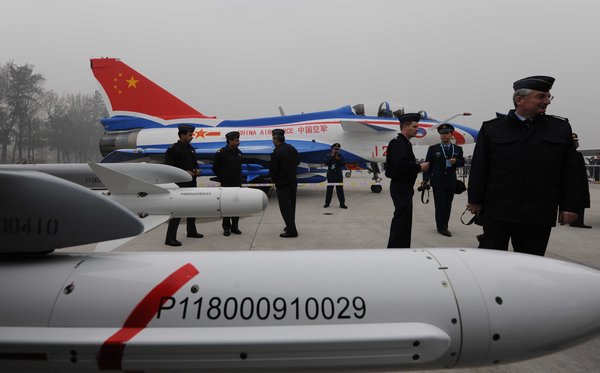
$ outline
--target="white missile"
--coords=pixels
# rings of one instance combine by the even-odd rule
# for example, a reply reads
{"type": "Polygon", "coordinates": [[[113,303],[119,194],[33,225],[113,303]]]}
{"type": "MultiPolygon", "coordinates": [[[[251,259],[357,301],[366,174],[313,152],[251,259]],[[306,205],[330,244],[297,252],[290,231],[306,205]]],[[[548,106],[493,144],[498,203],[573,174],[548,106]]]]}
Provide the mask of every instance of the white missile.
{"type": "MultiPolygon", "coordinates": [[[[0,171],[36,171],[46,173],[75,183],[91,189],[104,189],[105,187],[99,178],[86,163],[76,163],[72,164],[6,164],[0,165],[0,171]]],[[[184,182],[191,181],[191,176],[187,172],[178,168],[162,164],[140,163],[102,163],[103,167],[155,184],[184,182]]]]}
{"type": "Polygon", "coordinates": [[[33,260],[24,258],[0,261],[0,369],[41,369],[57,371],[199,371],[372,370],[435,369],[492,365],[528,359],[560,350],[600,333],[600,271],[580,265],[530,255],[471,249],[384,250],[358,250],[265,252],[189,252],[76,255],[53,254],[33,260]]]}
{"type": "Polygon", "coordinates": [[[0,300],[0,371],[55,372],[134,371],[154,372],[273,371],[405,370],[455,368],[494,365],[528,359],[561,350],[600,334],[600,271],[585,266],[531,255],[474,249],[345,250],[236,252],[196,252],[32,255],[76,241],[115,238],[139,232],[139,225],[128,211],[80,186],[61,187],[65,182],[45,174],[0,172],[0,201],[3,207],[0,223],[0,300]],[[81,207],[100,210],[102,229],[83,228],[96,215],[81,207]],[[59,229],[39,229],[24,223],[41,217],[59,229]]]}
{"type": "Polygon", "coordinates": [[[257,189],[228,187],[196,188],[190,188],[166,187],[152,184],[109,168],[104,167],[104,165],[90,163],[89,166],[107,187],[110,193],[105,193],[110,199],[120,204],[139,216],[156,215],[171,217],[212,217],[235,216],[247,216],[263,211],[266,207],[268,201],[265,193],[257,189]]]}
{"type": "MultiPolygon", "coordinates": [[[[89,166],[108,189],[108,193],[102,192],[106,197],[121,205],[138,216],[144,227],[144,233],[149,231],[173,217],[205,217],[248,216],[262,211],[266,208],[268,200],[265,193],[257,189],[228,187],[196,188],[179,188],[175,184],[161,185],[152,184],[132,176],[126,175],[116,170],[104,167],[104,165],[90,163],[89,166]]],[[[97,244],[95,251],[102,252],[111,251],[136,237],[132,236],[128,238],[106,241],[97,244]]]]}

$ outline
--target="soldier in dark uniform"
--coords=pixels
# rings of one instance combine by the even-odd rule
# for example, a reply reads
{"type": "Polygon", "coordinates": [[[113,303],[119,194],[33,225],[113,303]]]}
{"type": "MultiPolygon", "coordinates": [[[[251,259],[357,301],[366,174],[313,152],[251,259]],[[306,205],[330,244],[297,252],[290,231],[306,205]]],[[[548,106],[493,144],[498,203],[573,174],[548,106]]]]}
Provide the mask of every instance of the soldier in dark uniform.
{"type": "MultiPolygon", "coordinates": [[[[335,185],[336,192],[341,208],[347,209],[345,203],[345,199],[343,187],[343,181],[342,169],[346,163],[340,152],[341,145],[338,142],[331,145],[331,153],[325,156],[324,163],[328,166],[327,173],[327,183],[342,183],[341,185],[335,185]]],[[[327,185],[325,203],[323,207],[325,208],[329,207],[333,194],[334,185],[327,185]]]]}
{"type": "Polygon", "coordinates": [[[274,129],[272,132],[272,137],[275,148],[271,156],[271,160],[269,173],[271,180],[275,183],[280,211],[286,225],[284,232],[280,234],[280,237],[297,237],[298,235],[295,223],[296,195],[297,189],[296,168],[299,164],[298,155],[297,151],[293,146],[285,143],[284,129],[274,129]]]}
{"type": "MultiPolygon", "coordinates": [[[[227,143],[225,147],[219,149],[216,153],[212,169],[219,181],[222,187],[241,187],[242,183],[242,154],[239,148],[240,138],[240,133],[236,131],[232,131],[225,135],[227,143]]],[[[226,237],[232,233],[239,234],[243,233],[238,228],[239,217],[223,217],[222,226],[226,237]]]]}
{"type": "MultiPolygon", "coordinates": [[[[593,227],[584,223],[584,208],[590,208],[590,200],[589,185],[586,166],[585,161],[583,155],[579,152],[577,152],[581,176],[581,181],[582,187],[581,194],[583,201],[583,208],[579,211],[577,211],[578,215],[578,219],[570,224],[571,227],[585,228],[589,229],[593,227]]],[[[579,142],[577,134],[573,133],[572,136],[576,150],[579,146],[579,142]]]]}
{"type": "Polygon", "coordinates": [[[423,185],[431,184],[433,190],[435,209],[435,216],[437,231],[441,234],[445,236],[451,237],[451,233],[448,229],[448,226],[457,179],[456,172],[457,167],[462,167],[464,163],[463,151],[461,147],[451,143],[452,136],[454,129],[452,125],[445,123],[438,126],[437,130],[440,135],[441,143],[429,147],[425,161],[430,163],[429,169],[423,173],[423,185]]]}
{"type": "MultiPolygon", "coordinates": [[[[173,166],[187,171],[192,177],[192,181],[180,183],[177,183],[178,186],[183,188],[190,187],[197,187],[196,177],[200,174],[196,158],[195,150],[191,144],[195,127],[187,125],[181,125],[178,132],[179,140],[175,143],[166,151],[165,158],[165,164],[173,166]]],[[[172,218],[169,222],[165,242],[166,245],[175,246],[182,246],[181,242],[176,239],[177,231],[181,218],[172,218]]],[[[187,217],[187,237],[201,238],[204,236],[196,231],[195,217],[187,217]]]]}
{"type": "Polygon", "coordinates": [[[397,115],[400,122],[400,132],[397,137],[390,141],[387,149],[386,162],[386,176],[391,179],[390,188],[390,195],[393,201],[395,209],[391,225],[389,238],[387,248],[409,248],[411,242],[412,220],[412,203],[415,181],[419,172],[428,170],[429,163],[426,162],[417,165],[416,159],[412,150],[412,146],[409,140],[417,135],[418,127],[418,123],[420,119],[420,114],[416,113],[397,115]]]}
{"type": "Polygon", "coordinates": [[[544,114],[553,97],[549,93],[555,78],[544,76],[533,76],[516,81],[513,85],[514,90],[513,99],[516,108],[505,115],[483,123],[476,140],[469,180],[467,208],[473,213],[479,213],[484,226],[484,236],[480,243],[479,248],[507,250],[510,238],[514,251],[544,256],[551,230],[555,226],[558,209],[558,222],[562,225],[576,221],[578,211],[582,208],[580,170],[578,166],[577,155],[571,135],[571,126],[566,119],[544,114]]]}

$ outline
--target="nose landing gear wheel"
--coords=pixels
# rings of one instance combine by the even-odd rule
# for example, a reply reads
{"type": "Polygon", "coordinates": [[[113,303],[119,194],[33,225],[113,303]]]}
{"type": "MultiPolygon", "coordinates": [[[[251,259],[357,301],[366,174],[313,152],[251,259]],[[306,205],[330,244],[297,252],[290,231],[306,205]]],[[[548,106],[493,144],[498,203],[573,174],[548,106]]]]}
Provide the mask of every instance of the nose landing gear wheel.
{"type": "Polygon", "coordinates": [[[370,187],[372,192],[375,193],[380,193],[382,190],[382,186],[378,184],[374,185],[370,185],[372,186],[370,187]]]}

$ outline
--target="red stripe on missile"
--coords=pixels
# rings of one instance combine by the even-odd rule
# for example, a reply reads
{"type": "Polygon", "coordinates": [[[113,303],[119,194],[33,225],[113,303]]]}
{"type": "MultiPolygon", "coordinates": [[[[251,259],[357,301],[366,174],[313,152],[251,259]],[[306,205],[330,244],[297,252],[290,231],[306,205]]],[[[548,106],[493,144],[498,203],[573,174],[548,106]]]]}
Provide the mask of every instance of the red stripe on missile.
{"type": "Polygon", "coordinates": [[[102,370],[122,370],[121,366],[125,344],[145,328],[154,317],[158,311],[157,305],[162,306],[166,301],[166,297],[169,297],[176,293],[179,289],[200,272],[191,264],[187,263],[174,272],[153,288],[138,304],[133,310],[125,322],[122,328],[106,340],[100,350],[98,357],[98,367],[102,370]]]}

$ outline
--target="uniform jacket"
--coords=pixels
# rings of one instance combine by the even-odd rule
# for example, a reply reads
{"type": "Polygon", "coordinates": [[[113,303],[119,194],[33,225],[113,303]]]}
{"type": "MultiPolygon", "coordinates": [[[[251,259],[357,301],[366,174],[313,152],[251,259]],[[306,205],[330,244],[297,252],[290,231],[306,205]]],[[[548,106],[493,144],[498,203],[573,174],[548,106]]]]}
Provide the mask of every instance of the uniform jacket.
{"type": "MultiPolygon", "coordinates": [[[[169,165],[188,171],[194,171],[198,169],[198,165],[196,159],[196,155],[194,147],[190,144],[188,144],[178,141],[168,148],[165,154],[165,164],[169,165]]],[[[189,182],[177,183],[178,186],[183,187],[196,187],[196,176],[193,176],[193,180],[189,182]]]]}
{"type": "Polygon", "coordinates": [[[441,142],[440,144],[430,146],[428,149],[425,161],[430,162],[429,169],[423,173],[423,181],[428,181],[432,187],[437,188],[450,189],[454,190],[456,186],[456,168],[464,165],[463,149],[459,146],[454,144],[450,144],[450,151],[444,153],[441,142]],[[456,163],[450,167],[446,167],[446,160],[452,158],[456,158],[456,163]]]}
{"type": "Polygon", "coordinates": [[[296,168],[299,164],[298,155],[297,150],[291,145],[284,142],[276,147],[271,155],[271,160],[269,172],[271,179],[277,187],[291,186],[297,184],[296,173],[296,168]]]}
{"type": "Polygon", "coordinates": [[[215,154],[214,163],[213,161],[212,169],[222,186],[241,186],[242,178],[242,152],[237,148],[231,149],[227,146],[219,149],[215,154]]]}
{"type": "Polygon", "coordinates": [[[571,125],[565,120],[557,117],[541,114],[526,126],[511,110],[507,116],[484,122],[478,135],[472,159],[468,190],[468,202],[482,205],[481,217],[495,220],[513,222],[529,225],[546,226],[554,226],[557,219],[557,210],[576,212],[581,210],[581,175],[576,152],[571,136],[571,125]]]}
{"type": "Polygon", "coordinates": [[[421,167],[416,163],[416,159],[412,150],[412,146],[407,138],[404,135],[400,134],[398,136],[390,141],[388,145],[386,157],[386,168],[385,175],[390,178],[408,186],[413,189],[417,175],[421,171],[421,167]]]}
{"type": "Polygon", "coordinates": [[[345,165],[345,161],[342,155],[340,154],[336,157],[329,154],[324,157],[324,164],[328,165],[327,174],[327,182],[343,182],[343,178],[342,169],[345,165]]]}

